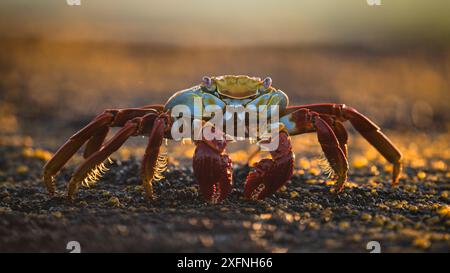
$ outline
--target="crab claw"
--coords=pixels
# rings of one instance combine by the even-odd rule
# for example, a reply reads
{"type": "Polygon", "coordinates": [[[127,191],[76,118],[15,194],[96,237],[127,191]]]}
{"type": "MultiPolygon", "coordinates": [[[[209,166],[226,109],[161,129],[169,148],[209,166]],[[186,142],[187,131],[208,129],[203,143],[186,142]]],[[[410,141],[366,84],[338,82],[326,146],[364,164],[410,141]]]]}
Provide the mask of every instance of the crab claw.
{"type": "Polygon", "coordinates": [[[225,152],[226,140],[212,140],[210,141],[204,140],[196,143],[197,146],[194,154],[193,163],[194,174],[199,184],[200,192],[207,201],[214,203],[221,202],[230,193],[232,185],[232,162],[228,155],[225,152]]]}
{"type": "Polygon", "coordinates": [[[292,149],[289,137],[286,132],[283,131],[278,134],[279,141],[278,148],[270,152],[272,159],[263,159],[256,164],[254,169],[248,174],[244,190],[244,197],[251,199],[263,199],[279,190],[290,178],[292,176],[293,170],[294,154],[292,153],[292,149]]]}

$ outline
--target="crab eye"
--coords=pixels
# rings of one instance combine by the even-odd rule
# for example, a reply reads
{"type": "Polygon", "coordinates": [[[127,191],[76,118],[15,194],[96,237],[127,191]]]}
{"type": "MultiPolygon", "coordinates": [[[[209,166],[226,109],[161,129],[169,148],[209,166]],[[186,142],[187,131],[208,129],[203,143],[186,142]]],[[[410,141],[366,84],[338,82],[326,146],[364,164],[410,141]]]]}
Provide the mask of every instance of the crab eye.
{"type": "Polygon", "coordinates": [[[263,81],[263,85],[265,89],[267,89],[271,87],[272,83],[272,79],[270,77],[266,77],[263,81]]]}
{"type": "Polygon", "coordinates": [[[212,85],[212,79],[209,77],[205,76],[202,79],[202,83],[206,86],[204,87],[210,88],[212,85]]]}

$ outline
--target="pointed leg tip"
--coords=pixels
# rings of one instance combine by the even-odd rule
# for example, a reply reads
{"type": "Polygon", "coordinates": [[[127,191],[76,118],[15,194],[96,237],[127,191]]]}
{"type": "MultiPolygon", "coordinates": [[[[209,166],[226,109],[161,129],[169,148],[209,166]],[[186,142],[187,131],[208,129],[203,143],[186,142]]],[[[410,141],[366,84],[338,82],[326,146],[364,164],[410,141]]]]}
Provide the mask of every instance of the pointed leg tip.
{"type": "Polygon", "coordinates": [[[394,174],[391,181],[391,186],[395,188],[396,187],[398,186],[399,179],[398,175],[397,178],[394,174]]]}
{"type": "Polygon", "coordinates": [[[154,195],[153,194],[145,193],[145,197],[147,201],[155,201],[156,199],[154,195]]]}
{"type": "Polygon", "coordinates": [[[144,190],[145,198],[149,201],[154,201],[155,199],[155,197],[153,193],[153,189],[152,185],[148,182],[144,182],[143,186],[145,191],[144,190]]]}
{"type": "Polygon", "coordinates": [[[56,191],[55,186],[51,186],[53,187],[47,187],[47,191],[49,196],[52,197],[55,195],[56,191]]]}
{"type": "Polygon", "coordinates": [[[44,183],[49,195],[52,196],[55,194],[56,189],[55,180],[53,176],[44,174],[43,179],[44,183]]]}
{"type": "Polygon", "coordinates": [[[396,187],[398,184],[401,174],[403,167],[403,165],[401,161],[398,162],[393,164],[392,181],[391,183],[392,187],[396,187]]]}
{"type": "Polygon", "coordinates": [[[145,199],[146,201],[150,203],[153,203],[158,201],[157,197],[155,196],[147,196],[146,194],[145,199]]]}
{"type": "Polygon", "coordinates": [[[344,188],[345,188],[345,184],[347,181],[347,174],[346,172],[338,176],[335,187],[334,188],[334,192],[335,194],[339,194],[339,193],[343,192],[344,188]]]}
{"type": "Polygon", "coordinates": [[[80,184],[81,184],[81,180],[78,180],[73,177],[72,177],[69,182],[68,186],[67,195],[67,199],[72,199],[73,201],[76,192],[77,192],[78,189],[80,184]]]}

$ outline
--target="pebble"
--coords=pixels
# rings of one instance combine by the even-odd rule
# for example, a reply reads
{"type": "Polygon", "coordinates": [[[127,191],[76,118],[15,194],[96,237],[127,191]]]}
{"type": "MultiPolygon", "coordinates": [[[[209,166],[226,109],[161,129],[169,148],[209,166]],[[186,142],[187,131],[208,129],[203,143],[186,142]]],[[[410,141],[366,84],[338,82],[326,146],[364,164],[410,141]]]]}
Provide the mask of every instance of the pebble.
{"type": "Polygon", "coordinates": [[[108,204],[115,207],[120,207],[123,205],[120,202],[119,198],[117,197],[112,197],[108,200],[108,204]]]}

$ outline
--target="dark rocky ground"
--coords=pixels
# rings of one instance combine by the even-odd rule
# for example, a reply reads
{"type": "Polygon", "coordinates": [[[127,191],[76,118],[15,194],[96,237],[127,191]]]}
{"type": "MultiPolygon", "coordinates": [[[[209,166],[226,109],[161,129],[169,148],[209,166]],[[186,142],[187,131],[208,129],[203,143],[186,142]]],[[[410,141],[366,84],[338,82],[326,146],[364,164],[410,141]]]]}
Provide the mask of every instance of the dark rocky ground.
{"type": "MultiPolygon", "coordinates": [[[[398,187],[393,189],[388,184],[389,176],[388,172],[364,168],[352,169],[349,186],[338,196],[333,194],[323,175],[311,174],[308,170],[297,172],[284,190],[263,201],[251,201],[242,199],[243,183],[249,167],[234,166],[234,188],[228,199],[217,205],[205,203],[198,195],[198,190],[190,167],[170,166],[165,174],[166,178],[156,183],[155,189],[158,199],[152,203],[144,199],[139,179],[139,160],[133,157],[125,161],[115,160],[109,172],[95,185],[89,189],[82,188],[72,204],[64,198],[66,185],[74,166],[64,169],[58,177],[58,194],[54,197],[48,197],[40,179],[42,167],[48,154],[44,151],[9,145],[0,146],[0,252],[65,252],[67,242],[74,240],[80,242],[83,252],[173,252],[367,252],[366,246],[369,241],[380,241],[382,252],[450,252],[450,216],[449,206],[450,176],[446,167],[423,169],[407,167],[398,187]]],[[[378,165],[378,170],[383,170],[383,166],[378,165]]]]}

